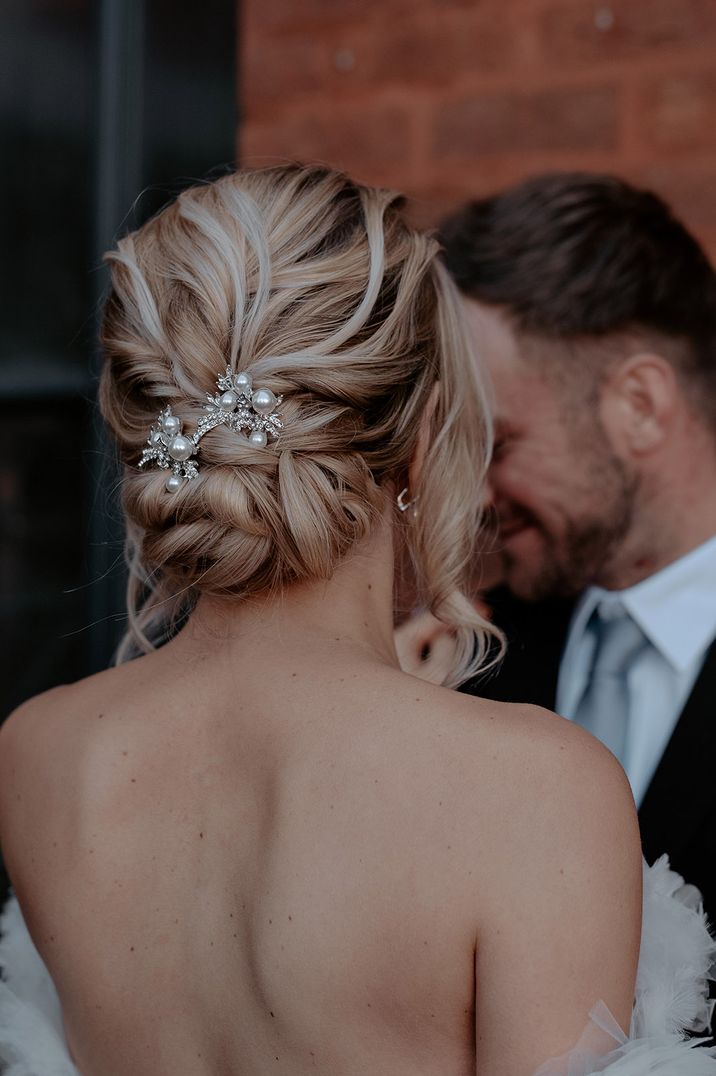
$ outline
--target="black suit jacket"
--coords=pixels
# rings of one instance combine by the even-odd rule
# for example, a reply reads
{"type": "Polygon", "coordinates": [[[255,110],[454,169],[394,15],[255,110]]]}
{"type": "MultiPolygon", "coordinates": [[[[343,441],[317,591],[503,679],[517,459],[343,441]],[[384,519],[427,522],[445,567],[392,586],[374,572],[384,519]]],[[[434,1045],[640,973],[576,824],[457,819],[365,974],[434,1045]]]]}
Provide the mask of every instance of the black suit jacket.
{"type": "MultiPolygon", "coordinates": [[[[642,802],[639,815],[644,855],[650,863],[667,851],[673,868],[701,890],[710,920],[716,925],[716,643],[715,639],[642,802]]],[[[502,588],[488,596],[495,622],[505,631],[508,641],[507,655],[498,671],[465,684],[462,691],[501,701],[534,703],[554,710],[559,666],[573,607],[569,601],[525,603],[514,598],[502,588]]]]}

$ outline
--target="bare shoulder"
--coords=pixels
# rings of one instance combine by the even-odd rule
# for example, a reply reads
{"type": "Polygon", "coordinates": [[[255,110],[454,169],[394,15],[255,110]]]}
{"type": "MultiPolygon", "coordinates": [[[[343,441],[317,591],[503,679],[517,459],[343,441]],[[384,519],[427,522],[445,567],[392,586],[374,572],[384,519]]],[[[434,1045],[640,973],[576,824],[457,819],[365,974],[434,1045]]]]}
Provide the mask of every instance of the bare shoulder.
{"type": "Polygon", "coordinates": [[[47,792],[46,779],[61,766],[67,737],[56,735],[59,727],[67,728],[67,715],[72,709],[72,700],[76,695],[75,684],[51,689],[26,701],[8,716],[0,730],[0,817],[4,823],[14,804],[23,802],[36,791],[38,796],[47,792]]]}
{"type": "Polygon", "coordinates": [[[622,768],[614,757],[599,741],[569,720],[541,707],[528,704],[501,703],[464,694],[421,682],[415,693],[415,701],[431,712],[434,725],[453,738],[467,760],[490,753],[491,761],[498,763],[503,775],[518,779],[521,785],[536,783],[564,808],[570,798],[601,792],[612,802],[631,812],[633,808],[631,792],[622,768]]]}
{"type": "Polygon", "coordinates": [[[538,706],[511,707],[514,736],[511,742],[514,751],[516,787],[530,790],[538,801],[538,811],[531,805],[530,814],[534,824],[544,812],[544,821],[555,820],[564,840],[588,841],[593,850],[600,847],[614,851],[619,844],[632,851],[639,848],[636,810],[630,786],[620,763],[600,741],[572,722],[538,706]]]}
{"type": "MultiPolygon", "coordinates": [[[[460,789],[453,802],[468,843],[474,838],[476,854],[488,855],[500,871],[512,865],[518,889],[525,874],[561,885],[567,869],[576,885],[588,890],[599,875],[601,892],[611,884],[617,890],[641,875],[641,851],[636,811],[629,783],[619,762],[599,741],[571,722],[537,706],[498,703],[428,686],[417,693],[434,704],[434,725],[451,747],[445,754],[449,769],[441,778],[460,789]],[[508,845],[516,854],[506,860],[503,849],[508,845]]],[[[432,750],[432,766],[441,755],[432,750]]]]}
{"type": "Polygon", "coordinates": [[[0,842],[4,859],[16,886],[25,854],[22,850],[29,847],[34,835],[42,830],[42,803],[48,795],[48,779],[52,781],[53,773],[47,762],[51,753],[48,735],[52,713],[63,698],[66,689],[56,688],[23,703],[5,720],[0,731],[0,842]]]}
{"type": "Polygon", "coordinates": [[[526,704],[506,704],[451,692],[450,709],[454,718],[463,718],[457,725],[465,740],[492,752],[492,762],[499,762],[505,776],[515,782],[515,789],[540,789],[540,801],[550,803],[559,812],[596,800],[603,802],[604,806],[631,816],[634,812],[631,790],[621,765],[599,741],[572,722],[542,707],[526,704]]]}
{"type": "Polygon", "coordinates": [[[31,764],[40,765],[45,754],[50,754],[55,762],[74,726],[85,717],[94,700],[101,698],[106,691],[106,680],[112,680],[114,670],[109,670],[73,683],[56,687],[27,700],[8,716],[0,730],[0,766],[3,776],[7,776],[9,769],[31,764]]]}
{"type": "Polygon", "coordinates": [[[83,769],[91,752],[94,729],[103,716],[99,703],[114,678],[111,670],[72,684],[57,687],[23,702],[5,721],[0,730],[0,838],[5,854],[11,857],[13,846],[23,847],[31,837],[36,842],[38,833],[47,833],[54,819],[59,819],[58,805],[65,807],[79,790],[83,769]]]}
{"type": "Polygon", "coordinates": [[[66,708],[73,687],[61,686],[47,691],[24,702],[6,718],[0,730],[0,796],[6,794],[11,786],[23,779],[27,769],[37,769],[41,762],[43,748],[47,746],[48,733],[52,726],[53,715],[66,708]]]}
{"type": "MultiPolygon", "coordinates": [[[[586,951],[598,953],[608,937],[616,977],[619,952],[631,954],[633,964],[638,947],[641,906],[641,847],[636,810],[629,783],[620,764],[601,743],[573,723],[539,707],[496,704],[482,700],[464,700],[477,704],[481,729],[466,734],[488,751],[490,766],[481,769],[482,787],[470,789],[468,774],[463,775],[465,809],[482,819],[480,833],[474,833],[475,850],[489,866],[490,884],[479,892],[480,920],[476,925],[478,932],[516,933],[515,922],[523,922],[527,934],[520,940],[527,946],[532,931],[538,931],[557,946],[565,936],[580,936],[586,951]]],[[[610,997],[618,1012],[630,991],[628,968],[624,992],[610,997]]],[[[476,827],[463,814],[463,825],[469,839],[476,827]]]]}

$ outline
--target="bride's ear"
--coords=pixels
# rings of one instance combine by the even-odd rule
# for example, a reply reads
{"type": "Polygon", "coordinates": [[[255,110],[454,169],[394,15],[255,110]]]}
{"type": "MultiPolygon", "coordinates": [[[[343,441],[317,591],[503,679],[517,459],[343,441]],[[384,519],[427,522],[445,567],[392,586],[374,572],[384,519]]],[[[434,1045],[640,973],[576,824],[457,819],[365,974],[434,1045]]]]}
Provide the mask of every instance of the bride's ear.
{"type": "Polygon", "coordinates": [[[431,439],[432,422],[439,398],[440,392],[440,382],[436,381],[432,388],[426,404],[421,415],[415,449],[408,469],[409,497],[414,496],[413,491],[417,489],[422,471],[425,458],[431,439]]]}

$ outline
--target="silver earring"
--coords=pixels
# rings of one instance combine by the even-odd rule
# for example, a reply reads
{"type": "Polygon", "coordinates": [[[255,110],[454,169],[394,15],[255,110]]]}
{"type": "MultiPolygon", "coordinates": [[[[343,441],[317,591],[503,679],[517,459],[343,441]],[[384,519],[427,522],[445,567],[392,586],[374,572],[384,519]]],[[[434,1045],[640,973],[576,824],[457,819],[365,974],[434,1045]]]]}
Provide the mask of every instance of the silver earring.
{"type": "Polygon", "coordinates": [[[397,506],[400,512],[404,513],[415,504],[415,499],[406,499],[408,492],[409,492],[408,487],[404,487],[398,494],[396,500],[397,506]]]}

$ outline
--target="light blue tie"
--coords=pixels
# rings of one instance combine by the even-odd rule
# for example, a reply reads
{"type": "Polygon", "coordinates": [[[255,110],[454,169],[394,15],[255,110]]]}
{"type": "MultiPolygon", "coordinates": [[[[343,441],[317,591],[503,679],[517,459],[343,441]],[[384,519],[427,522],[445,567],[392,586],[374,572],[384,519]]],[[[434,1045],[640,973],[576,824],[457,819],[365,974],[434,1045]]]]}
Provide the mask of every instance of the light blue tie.
{"type": "Polygon", "coordinates": [[[595,642],[592,663],[584,692],[574,714],[574,720],[602,741],[624,765],[630,705],[628,673],[635,660],[650,644],[640,628],[621,604],[603,603],[594,610],[585,631],[592,635],[595,642]]]}

